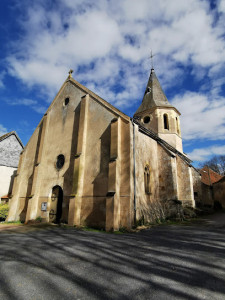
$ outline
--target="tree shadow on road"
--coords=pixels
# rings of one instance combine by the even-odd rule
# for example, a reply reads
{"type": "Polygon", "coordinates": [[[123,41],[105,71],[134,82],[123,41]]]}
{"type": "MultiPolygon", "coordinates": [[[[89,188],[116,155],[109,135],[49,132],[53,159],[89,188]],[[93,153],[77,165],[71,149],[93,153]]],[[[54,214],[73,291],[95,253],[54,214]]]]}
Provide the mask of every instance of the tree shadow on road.
{"type": "Polygon", "coordinates": [[[117,235],[102,233],[79,231],[75,229],[53,228],[26,233],[0,233],[0,239],[1,243],[0,254],[1,261],[0,274],[1,281],[0,292],[1,299],[125,299],[218,299],[225,299],[225,240],[224,229],[174,226],[156,228],[133,234],[117,235]]]}

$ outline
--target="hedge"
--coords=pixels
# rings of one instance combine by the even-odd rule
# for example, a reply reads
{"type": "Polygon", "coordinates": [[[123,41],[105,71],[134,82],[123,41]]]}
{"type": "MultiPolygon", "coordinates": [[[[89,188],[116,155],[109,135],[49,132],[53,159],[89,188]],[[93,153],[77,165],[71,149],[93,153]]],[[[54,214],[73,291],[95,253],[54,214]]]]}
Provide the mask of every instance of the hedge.
{"type": "Polygon", "coordinates": [[[9,205],[7,204],[2,204],[4,203],[0,204],[0,219],[5,220],[7,218],[9,210],[9,205]]]}

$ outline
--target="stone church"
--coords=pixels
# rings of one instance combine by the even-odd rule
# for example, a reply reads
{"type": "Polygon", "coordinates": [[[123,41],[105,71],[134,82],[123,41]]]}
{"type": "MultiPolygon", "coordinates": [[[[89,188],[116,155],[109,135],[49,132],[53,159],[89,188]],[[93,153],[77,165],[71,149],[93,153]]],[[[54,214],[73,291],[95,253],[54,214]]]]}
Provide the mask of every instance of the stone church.
{"type": "Polygon", "coordinates": [[[196,170],[192,167],[190,159],[183,153],[180,125],[180,112],[169,103],[161,87],[153,68],[149,78],[142,102],[132,119],[72,78],[70,73],[21,154],[16,178],[14,183],[8,221],[19,220],[27,222],[40,217],[46,222],[64,222],[70,225],[83,225],[104,228],[108,230],[117,230],[121,227],[131,228],[138,220],[143,219],[148,222],[157,209],[162,210],[165,204],[173,201],[181,203],[185,206],[195,207],[194,189],[198,187],[199,175],[196,170]]]}

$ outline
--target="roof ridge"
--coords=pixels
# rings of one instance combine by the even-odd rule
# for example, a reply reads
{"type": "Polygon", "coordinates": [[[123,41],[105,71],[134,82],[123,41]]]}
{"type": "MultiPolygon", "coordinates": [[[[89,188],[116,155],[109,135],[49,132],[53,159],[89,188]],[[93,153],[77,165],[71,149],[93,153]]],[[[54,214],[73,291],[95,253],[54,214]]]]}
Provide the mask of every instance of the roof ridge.
{"type": "Polygon", "coordinates": [[[7,138],[13,134],[15,135],[20,144],[21,144],[22,148],[24,148],[24,146],[21,140],[16,132],[16,131],[13,130],[13,131],[7,133],[1,136],[0,137],[0,142],[7,138]]]}
{"type": "Polygon", "coordinates": [[[67,81],[71,81],[72,83],[76,85],[80,88],[87,92],[87,93],[98,101],[102,104],[107,107],[111,110],[112,110],[116,113],[123,117],[127,120],[130,120],[130,117],[118,109],[107,101],[105,100],[94,92],[89,89],[77,81],[73,78],[68,76],[67,81]]]}
{"type": "Polygon", "coordinates": [[[195,169],[191,164],[192,160],[190,159],[182,153],[176,149],[171,145],[169,144],[164,140],[160,138],[157,134],[141,125],[138,121],[133,118],[131,118],[133,122],[139,126],[140,132],[141,132],[147,135],[155,140],[162,146],[168,148],[166,149],[176,154],[184,160],[187,164],[191,166],[195,169]]]}

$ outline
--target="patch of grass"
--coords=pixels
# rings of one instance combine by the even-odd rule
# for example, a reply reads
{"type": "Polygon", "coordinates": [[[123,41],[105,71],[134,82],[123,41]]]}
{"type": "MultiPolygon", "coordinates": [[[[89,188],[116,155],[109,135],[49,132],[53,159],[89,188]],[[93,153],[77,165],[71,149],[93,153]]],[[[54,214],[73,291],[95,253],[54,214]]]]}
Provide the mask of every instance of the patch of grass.
{"type": "Polygon", "coordinates": [[[24,224],[20,222],[22,221],[11,221],[7,222],[3,221],[5,222],[0,222],[1,225],[21,225],[24,224]]]}

